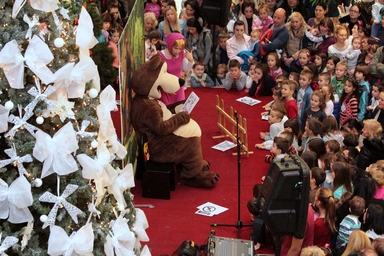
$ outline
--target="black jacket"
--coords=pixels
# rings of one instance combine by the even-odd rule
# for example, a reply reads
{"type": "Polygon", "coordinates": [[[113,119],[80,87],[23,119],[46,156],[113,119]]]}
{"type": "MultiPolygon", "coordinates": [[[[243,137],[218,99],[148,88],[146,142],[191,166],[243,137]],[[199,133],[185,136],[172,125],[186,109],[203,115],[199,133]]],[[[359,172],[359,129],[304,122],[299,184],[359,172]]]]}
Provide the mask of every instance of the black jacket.
{"type": "Polygon", "coordinates": [[[364,146],[361,149],[356,159],[356,164],[360,171],[365,171],[366,167],[368,167],[370,164],[375,163],[379,160],[380,160],[384,159],[384,140],[383,138],[379,139],[376,138],[370,139],[365,138],[363,142],[364,146]]]}

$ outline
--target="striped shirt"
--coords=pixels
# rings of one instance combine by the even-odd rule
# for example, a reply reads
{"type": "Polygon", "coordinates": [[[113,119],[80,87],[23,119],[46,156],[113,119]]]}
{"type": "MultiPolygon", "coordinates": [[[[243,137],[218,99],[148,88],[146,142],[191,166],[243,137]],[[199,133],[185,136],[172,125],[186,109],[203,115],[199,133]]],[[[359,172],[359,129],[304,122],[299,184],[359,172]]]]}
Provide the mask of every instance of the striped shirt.
{"type": "Polygon", "coordinates": [[[340,224],[339,230],[339,234],[337,238],[336,247],[338,249],[344,246],[348,243],[350,234],[355,230],[359,230],[362,223],[358,220],[358,216],[356,216],[349,214],[344,218],[340,224]]]}

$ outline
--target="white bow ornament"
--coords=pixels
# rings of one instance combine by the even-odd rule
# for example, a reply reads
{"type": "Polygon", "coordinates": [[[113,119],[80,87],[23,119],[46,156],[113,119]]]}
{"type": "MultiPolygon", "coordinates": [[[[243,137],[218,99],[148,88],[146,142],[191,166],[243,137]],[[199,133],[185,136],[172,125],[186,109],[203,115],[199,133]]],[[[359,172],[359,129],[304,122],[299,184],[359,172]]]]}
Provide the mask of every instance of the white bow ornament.
{"type": "Polygon", "coordinates": [[[33,36],[29,43],[24,58],[20,52],[19,46],[15,40],[8,42],[0,52],[0,65],[4,70],[5,75],[11,87],[16,89],[20,89],[24,88],[24,84],[23,80],[24,76],[24,61],[31,71],[38,77],[46,84],[51,83],[54,79],[54,75],[51,71],[46,65],[53,60],[53,56],[48,46],[37,36],[33,36]]]}
{"type": "Polygon", "coordinates": [[[31,158],[30,154],[27,154],[21,157],[18,156],[17,153],[15,146],[14,145],[10,148],[3,151],[10,157],[10,159],[2,160],[0,160],[0,168],[1,168],[7,165],[12,164],[18,167],[18,171],[20,176],[24,175],[28,175],[28,174],[24,166],[23,165],[24,161],[28,163],[33,161],[32,156],[31,158]]]}
{"type": "Polygon", "coordinates": [[[66,198],[72,194],[78,187],[77,185],[69,184],[68,184],[65,189],[61,196],[56,196],[49,192],[48,191],[44,193],[44,194],[40,196],[39,201],[44,202],[54,203],[53,207],[49,213],[47,221],[44,224],[42,228],[44,229],[48,226],[52,227],[55,223],[56,218],[59,207],[60,206],[64,207],[67,211],[76,224],[78,223],[78,219],[77,215],[83,214],[83,213],[80,209],[66,201],[66,198]]]}
{"type": "Polygon", "coordinates": [[[83,168],[82,173],[83,178],[88,179],[93,179],[95,183],[97,192],[97,198],[96,207],[101,201],[102,197],[105,193],[104,188],[105,187],[112,185],[112,181],[116,179],[117,175],[117,171],[110,165],[110,154],[108,150],[104,144],[99,142],[99,145],[97,151],[97,156],[93,159],[85,154],[80,154],[76,156],[80,164],[83,168]]]}
{"type": "Polygon", "coordinates": [[[32,31],[33,27],[34,27],[40,24],[38,18],[35,14],[34,14],[31,20],[26,13],[25,15],[24,13],[23,20],[28,24],[28,28],[29,27],[27,32],[25,38],[28,38],[30,40],[32,36],[32,31]]]}
{"type": "MultiPolygon", "coordinates": [[[[0,256],[8,256],[5,252],[6,250],[18,242],[18,239],[15,237],[11,236],[7,236],[1,244],[0,247],[0,256]]],[[[0,240],[1,242],[2,233],[0,233],[0,240]]]]}
{"type": "Polygon", "coordinates": [[[75,255],[88,256],[92,256],[94,239],[94,235],[92,225],[90,222],[82,227],[78,231],[73,232],[68,238],[68,236],[64,229],[58,226],[53,226],[50,231],[51,232],[49,237],[48,244],[48,254],[52,256],[62,256],[60,255],[69,256],[75,255]]]}
{"type": "Polygon", "coordinates": [[[27,226],[23,228],[21,235],[23,235],[21,243],[21,251],[23,251],[28,244],[29,239],[30,240],[33,229],[34,222],[33,221],[29,221],[31,222],[28,222],[27,226]]]}
{"type": "Polygon", "coordinates": [[[75,103],[73,102],[68,101],[66,94],[59,94],[57,100],[55,103],[56,106],[53,110],[55,114],[59,115],[61,122],[64,122],[66,118],[75,119],[75,114],[72,109],[73,108],[74,108],[75,103]]]}
{"type": "Polygon", "coordinates": [[[35,77],[35,82],[36,86],[35,87],[31,87],[28,91],[29,94],[35,97],[25,108],[26,114],[29,117],[33,115],[33,111],[39,101],[44,101],[47,105],[48,109],[52,114],[53,112],[53,108],[57,107],[53,100],[52,102],[48,97],[57,89],[50,85],[46,88],[44,92],[42,92],[41,85],[38,79],[36,78],[35,77]]]}
{"type": "Polygon", "coordinates": [[[93,137],[97,136],[97,133],[95,132],[87,132],[86,130],[90,124],[91,122],[88,120],[83,120],[81,126],[81,128],[78,127],[78,132],[76,132],[77,137],[81,139],[84,138],[89,137],[93,137]]]}
{"type": "Polygon", "coordinates": [[[8,184],[4,180],[0,179],[0,219],[8,219],[9,222],[16,224],[32,221],[33,217],[28,207],[32,205],[33,201],[31,190],[31,185],[24,176],[19,176],[8,188],[8,184]]]}
{"type": "Polygon", "coordinates": [[[97,108],[97,113],[99,121],[100,128],[99,129],[99,139],[103,142],[105,142],[111,139],[116,133],[111,116],[110,112],[114,110],[115,112],[118,108],[117,109],[116,98],[116,93],[113,88],[109,85],[101,92],[100,97],[100,103],[98,107],[97,108]]]}
{"type": "Polygon", "coordinates": [[[135,186],[134,180],[133,169],[132,164],[127,164],[123,170],[119,170],[119,174],[115,179],[111,181],[112,185],[108,186],[108,193],[113,194],[118,204],[118,207],[120,211],[124,210],[125,209],[127,205],[123,194],[124,191],[135,186]]]}
{"type": "MultiPolygon", "coordinates": [[[[46,12],[51,12],[55,10],[59,7],[58,5],[58,1],[56,0],[29,0],[30,5],[36,10],[38,10],[46,12]]],[[[26,2],[28,1],[24,0],[16,0],[13,6],[12,17],[12,18],[16,18],[16,17],[18,13],[26,2]]]]}
{"type": "Polygon", "coordinates": [[[0,105],[0,133],[2,133],[8,131],[8,122],[9,110],[2,105],[0,105]]]}
{"type": "Polygon", "coordinates": [[[56,132],[52,139],[47,133],[40,130],[36,133],[36,141],[35,146],[33,150],[33,156],[42,163],[44,161],[41,178],[43,178],[55,172],[59,175],[67,175],[74,172],[78,169],[77,164],[72,155],[78,148],[78,146],[76,138],[76,134],[74,130],[71,122],[66,123],[60,130],[56,132]]]}
{"type": "Polygon", "coordinates": [[[93,30],[93,25],[92,18],[84,7],[82,7],[82,8],[78,22],[78,24],[76,36],[76,45],[82,50],[88,50],[93,48],[98,42],[98,41],[94,35],[93,30]]]}
{"type": "Polygon", "coordinates": [[[24,129],[25,128],[34,138],[35,136],[35,131],[39,129],[38,128],[26,122],[32,116],[27,112],[25,113],[23,117],[22,114],[22,109],[21,105],[18,106],[19,112],[19,117],[15,116],[12,113],[8,118],[8,122],[13,123],[14,125],[5,135],[5,137],[14,137],[15,133],[20,129],[24,129]]]}
{"type": "Polygon", "coordinates": [[[128,223],[127,225],[127,220],[123,217],[126,212],[122,211],[119,217],[111,225],[112,232],[109,233],[106,238],[106,242],[104,245],[104,251],[107,256],[131,256],[135,255],[133,250],[134,246],[135,237],[133,232],[129,230],[128,223]]]}
{"type": "Polygon", "coordinates": [[[139,241],[148,242],[149,240],[149,238],[145,230],[146,229],[150,226],[149,225],[145,214],[144,211],[138,208],[135,208],[136,212],[136,218],[135,222],[133,226],[133,230],[136,234],[139,241]]]}

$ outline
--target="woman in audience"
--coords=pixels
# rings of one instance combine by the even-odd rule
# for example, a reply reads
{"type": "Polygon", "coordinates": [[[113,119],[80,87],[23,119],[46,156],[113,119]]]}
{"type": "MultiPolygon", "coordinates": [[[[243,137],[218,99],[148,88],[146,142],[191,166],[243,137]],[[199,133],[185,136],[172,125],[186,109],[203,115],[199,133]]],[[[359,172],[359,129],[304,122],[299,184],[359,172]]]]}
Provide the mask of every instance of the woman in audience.
{"type": "Polygon", "coordinates": [[[234,34],[231,38],[226,41],[226,48],[229,60],[235,59],[238,60],[240,64],[244,64],[244,60],[240,57],[236,55],[242,51],[247,51],[249,47],[250,41],[250,36],[248,36],[245,32],[245,25],[243,21],[239,20],[237,20],[234,24],[233,28],[234,34]]]}
{"type": "Polygon", "coordinates": [[[362,136],[366,138],[363,141],[364,146],[362,147],[358,156],[356,160],[356,164],[360,171],[364,171],[370,164],[375,163],[379,160],[384,158],[384,140],[382,136],[382,132],[383,132],[381,124],[376,120],[373,119],[363,120],[362,136]]]}
{"type": "Polygon", "coordinates": [[[350,52],[352,49],[352,47],[348,42],[349,33],[348,30],[345,26],[341,25],[337,25],[334,32],[336,41],[335,40],[335,44],[331,45],[328,49],[328,57],[335,56],[336,56],[341,60],[347,60],[346,58],[346,54],[350,52]]]}
{"type": "Polygon", "coordinates": [[[207,29],[203,28],[202,24],[200,20],[196,18],[192,18],[187,21],[187,25],[188,31],[186,37],[186,49],[192,53],[195,60],[198,60],[204,63],[207,69],[209,62],[211,58],[212,39],[210,31],[207,29]]]}
{"type": "Polygon", "coordinates": [[[328,54],[328,48],[335,43],[334,32],[334,24],[331,18],[329,17],[325,17],[320,21],[319,26],[319,33],[325,36],[323,38],[324,40],[320,43],[315,44],[315,48],[316,48],[321,52],[327,54],[328,54]]]}
{"type": "Polygon", "coordinates": [[[282,55],[282,59],[283,63],[282,68],[288,72],[291,71],[291,67],[298,58],[299,52],[301,49],[307,47],[303,43],[305,36],[305,31],[309,28],[300,12],[293,12],[289,18],[289,21],[285,24],[289,34],[289,38],[286,46],[284,50],[282,55]]]}
{"type": "Polygon", "coordinates": [[[158,29],[161,35],[162,39],[159,43],[163,46],[164,46],[168,45],[166,43],[165,36],[173,32],[178,32],[185,36],[186,32],[186,24],[183,20],[179,20],[177,14],[176,10],[172,5],[171,7],[170,5],[165,8],[164,13],[164,21],[160,22],[159,27],[158,29]]]}
{"type": "Polygon", "coordinates": [[[151,30],[155,29],[158,24],[158,22],[156,18],[154,13],[150,12],[148,12],[144,14],[144,35],[146,39],[148,35],[151,30]]]}
{"type": "Polygon", "coordinates": [[[360,21],[362,22],[362,26],[365,26],[366,22],[364,22],[361,16],[361,10],[359,5],[358,4],[354,4],[350,7],[349,12],[349,14],[339,19],[340,24],[345,24],[348,26],[349,34],[353,33],[352,32],[353,27],[360,21]]]}
{"type": "Polygon", "coordinates": [[[259,26],[261,26],[261,22],[254,12],[255,12],[255,3],[256,2],[247,0],[243,2],[242,7],[242,13],[239,17],[238,20],[243,21],[244,23],[244,31],[246,35],[250,35],[252,30],[252,24],[257,23],[255,24],[259,24],[259,26]]]}
{"type": "Polygon", "coordinates": [[[184,8],[181,10],[180,15],[180,19],[187,23],[188,20],[192,18],[198,19],[201,24],[204,25],[204,21],[200,12],[200,9],[199,4],[197,0],[188,0],[184,2],[184,8]]]}
{"type": "Polygon", "coordinates": [[[315,7],[315,16],[314,18],[310,18],[307,22],[308,26],[313,27],[315,27],[320,24],[320,21],[324,18],[327,13],[328,9],[327,5],[323,2],[318,2],[318,3],[315,7]]]}

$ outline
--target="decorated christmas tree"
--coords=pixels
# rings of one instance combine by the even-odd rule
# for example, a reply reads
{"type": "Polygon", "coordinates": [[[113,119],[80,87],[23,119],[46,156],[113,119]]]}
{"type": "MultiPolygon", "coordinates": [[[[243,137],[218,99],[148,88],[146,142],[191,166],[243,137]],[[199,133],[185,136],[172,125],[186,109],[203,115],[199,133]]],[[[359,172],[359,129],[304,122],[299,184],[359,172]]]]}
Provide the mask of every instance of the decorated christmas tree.
{"type": "Polygon", "coordinates": [[[148,248],[140,246],[140,241],[149,241],[145,231],[148,225],[144,212],[133,207],[129,190],[134,185],[132,164],[121,166],[121,161],[128,152],[118,140],[110,112],[116,109],[116,94],[112,87],[100,83],[100,75],[92,55],[101,50],[94,33],[101,30],[94,28],[97,11],[96,4],[77,0],[16,0],[12,1],[0,1],[0,213],[0,255],[68,255],[149,255],[148,248]]]}

